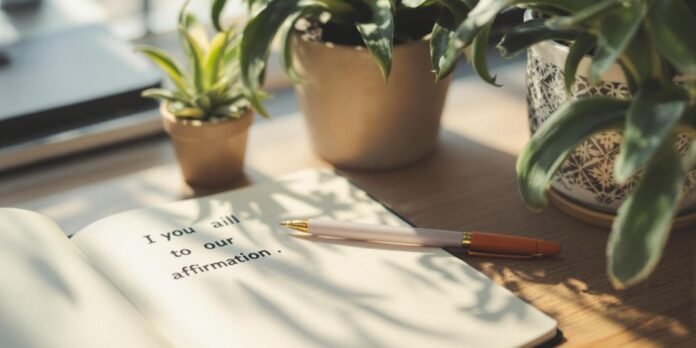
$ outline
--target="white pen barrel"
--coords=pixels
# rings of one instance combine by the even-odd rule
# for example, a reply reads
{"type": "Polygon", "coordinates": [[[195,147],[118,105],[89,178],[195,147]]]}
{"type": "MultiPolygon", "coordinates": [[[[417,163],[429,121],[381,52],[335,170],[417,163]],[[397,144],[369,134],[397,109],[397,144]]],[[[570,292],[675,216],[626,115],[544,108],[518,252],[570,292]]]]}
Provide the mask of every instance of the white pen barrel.
{"type": "Polygon", "coordinates": [[[392,226],[364,224],[316,219],[311,219],[308,224],[308,233],[321,236],[326,236],[349,239],[423,245],[424,246],[435,246],[444,247],[449,246],[458,247],[462,245],[462,241],[463,233],[442,230],[392,226]]]}

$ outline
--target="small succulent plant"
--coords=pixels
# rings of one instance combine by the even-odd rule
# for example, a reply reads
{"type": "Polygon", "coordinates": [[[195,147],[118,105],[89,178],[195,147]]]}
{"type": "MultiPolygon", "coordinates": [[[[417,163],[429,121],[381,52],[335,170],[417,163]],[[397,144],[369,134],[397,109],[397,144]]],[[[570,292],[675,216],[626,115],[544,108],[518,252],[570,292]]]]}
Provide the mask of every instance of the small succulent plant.
{"type": "Polygon", "coordinates": [[[146,56],[163,70],[173,85],[172,89],[153,88],[143,91],[142,96],[160,100],[165,103],[166,109],[179,119],[193,119],[203,121],[228,118],[240,118],[244,110],[249,108],[249,101],[243,90],[240,79],[239,58],[241,35],[235,31],[235,27],[216,33],[210,40],[206,27],[192,14],[186,10],[187,2],[180,11],[179,20],[179,40],[187,60],[185,68],[168,53],[158,48],[145,46],[135,49],[146,56]]]}

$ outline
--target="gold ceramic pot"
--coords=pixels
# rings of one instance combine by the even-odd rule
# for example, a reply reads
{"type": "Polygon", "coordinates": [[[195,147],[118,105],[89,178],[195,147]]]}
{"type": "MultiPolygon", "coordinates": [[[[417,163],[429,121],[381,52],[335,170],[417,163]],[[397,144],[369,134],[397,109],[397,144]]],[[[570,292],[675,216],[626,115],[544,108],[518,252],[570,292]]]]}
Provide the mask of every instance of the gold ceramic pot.
{"type": "Polygon", "coordinates": [[[184,180],[193,187],[206,188],[214,188],[227,186],[233,183],[242,175],[248,135],[248,130],[253,120],[253,113],[250,109],[246,110],[240,119],[227,119],[216,121],[204,122],[196,120],[179,120],[167,110],[166,103],[162,103],[160,109],[165,130],[171,137],[184,180]]]}
{"type": "Polygon", "coordinates": [[[295,66],[302,81],[296,87],[301,105],[304,111],[313,146],[319,156],[337,166],[360,169],[384,169],[404,165],[422,158],[435,148],[439,127],[440,119],[451,77],[437,83],[431,65],[428,40],[421,40],[395,46],[393,53],[393,61],[389,82],[385,82],[375,60],[364,47],[336,45],[325,42],[312,41],[296,35],[294,39],[295,66]]]}

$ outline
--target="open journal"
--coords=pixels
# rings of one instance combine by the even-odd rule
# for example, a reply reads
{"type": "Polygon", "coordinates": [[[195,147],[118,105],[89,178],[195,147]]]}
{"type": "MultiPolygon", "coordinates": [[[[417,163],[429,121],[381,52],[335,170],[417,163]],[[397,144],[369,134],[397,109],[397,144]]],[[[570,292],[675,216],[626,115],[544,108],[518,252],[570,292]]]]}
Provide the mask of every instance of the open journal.
{"type": "Polygon", "coordinates": [[[405,226],[401,219],[340,176],[324,171],[309,170],[240,190],[113,215],[89,225],[70,239],[49,219],[33,212],[15,209],[0,209],[0,347],[15,347],[400,347],[527,346],[542,343],[556,334],[556,322],[442,249],[372,244],[333,239],[308,239],[295,237],[277,223],[281,220],[310,217],[405,226]]]}

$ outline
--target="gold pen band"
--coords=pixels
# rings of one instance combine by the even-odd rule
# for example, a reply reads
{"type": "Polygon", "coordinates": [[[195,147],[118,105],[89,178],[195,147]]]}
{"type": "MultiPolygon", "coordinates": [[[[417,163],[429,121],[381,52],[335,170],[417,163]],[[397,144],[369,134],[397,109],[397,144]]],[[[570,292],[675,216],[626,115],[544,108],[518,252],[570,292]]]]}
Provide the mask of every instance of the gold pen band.
{"type": "Polygon", "coordinates": [[[463,232],[462,235],[462,239],[461,246],[464,248],[468,249],[471,245],[471,233],[469,232],[463,232]]]}

